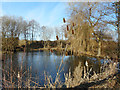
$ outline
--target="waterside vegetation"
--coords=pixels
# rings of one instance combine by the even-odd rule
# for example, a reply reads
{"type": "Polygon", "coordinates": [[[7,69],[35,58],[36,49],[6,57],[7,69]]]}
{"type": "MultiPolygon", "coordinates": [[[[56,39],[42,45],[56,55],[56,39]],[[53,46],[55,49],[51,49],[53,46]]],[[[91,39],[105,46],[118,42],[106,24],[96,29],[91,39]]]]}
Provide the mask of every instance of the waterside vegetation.
{"type": "MultiPolygon", "coordinates": [[[[120,6],[120,2],[101,3],[97,2],[88,2],[84,3],[80,2],[82,3],[69,3],[69,9],[68,7],[69,16],[67,19],[63,17],[63,25],[60,29],[56,29],[56,35],[53,35],[51,31],[50,33],[50,28],[46,26],[40,26],[38,22],[34,20],[29,21],[25,20],[21,17],[9,16],[4,16],[0,17],[0,20],[2,20],[2,24],[1,28],[2,30],[1,34],[2,38],[1,37],[2,43],[2,47],[1,49],[4,54],[10,54],[11,56],[10,66],[8,71],[4,68],[7,68],[4,66],[0,68],[3,72],[3,77],[0,81],[2,81],[3,87],[4,88],[59,88],[116,88],[116,87],[120,88],[120,78],[118,70],[119,71],[120,71],[119,66],[120,66],[119,62],[120,58],[120,38],[119,21],[120,11],[118,7],[120,6]],[[25,71],[22,65],[23,65],[23,60],[24,54],[22,57],[20,69],[16,74],[14,71],[12,65],[14,61],[12,59],[12,54],[15,52],[22,51],[25,53],[31,51],[39,51],[42,50],[48,50],[52,53],[54,53],[54,51],[61,52],[62,52],[63,57],[62,59],[59,67],[56,74],[55,80],[53,82],[53,78],[45,72],[44,71],[45,81],[44,86],[41,86],[39,83],[32,80],[31,71],[32,67],[31,67],[26,70],[25,71]],[[90,67],[88,62],[86,61],[84,66],[82,66],[80,62],[76,68],[75,68],[73,74],[72,72],[72,75],[70,69],[69,72],[64,74],[65,82],[60,81],[60,74],[63,69],[62,70],[63,58],[68,55],[80,56],[84,56],[98,58],[98,57],[104,60],[104,62],[101,66],[99,71],[101,72],[97,73],[91,69],[94,67],[90,67]],[[110,26],[116,28],[117,33],[118,37],[116,41],[114,36],[112,32],[114,32],[110,26]],[[36,40],[36,36],[40,36],[43,40],[38,41],[36,40]],[[54,41],[50,41],[50,37],[54,37],[57,39],[54,41]],[[25,79],[26,72],[28,77],[26,78],[25,79]],[[111,34],[109,33],[107,32],[111,32],[111,34]],[[107,64],[106,60],[108,60],[107,64]],[[21,39],[19,38],[24,37],[21,39]],[[62,38],[64,37],[65,39],[62,38]]],[[[2,58],[3,64],[6,60],[2,58]]]]}

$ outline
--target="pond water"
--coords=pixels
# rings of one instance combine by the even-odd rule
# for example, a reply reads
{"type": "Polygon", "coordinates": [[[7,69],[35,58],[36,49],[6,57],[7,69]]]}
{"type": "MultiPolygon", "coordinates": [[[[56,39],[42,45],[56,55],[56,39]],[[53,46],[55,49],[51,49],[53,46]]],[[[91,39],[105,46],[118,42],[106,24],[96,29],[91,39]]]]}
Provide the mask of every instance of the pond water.
{"type": "MultiPolygon", "coordinates": [[[[44,85],[45,79],[44,75],[44,71],[48,74],[46,75],[51,75],[54,81],[56,74],[61,63],[62,58],[63,58],[63,62],[61,67],[60,70],[61,70],[60,75],[60,79],[63,83],[64,81],[64,73],[68,73],[70,68],[71,72],[73,72],[76,66],[78,66],[79,62],[83,63],[82,64],[83,67],[86,61],[88,61],[89,67],[93,67],[93,70],[97,72],[101,71],[99,69],[100,65],[101,67],[101,62],[104,60],[100,59],[92,58],[83,56],[79,57],[71,56],[64,56],[58,53],[52,52],[54,53],[52,53],[48,51],[35,51],[33,52],[18,52],[14,53],[11,55],[3,55],[3,59],[5,59],[2,63],[2,68],[7,71],[8,72],[12,71],[11,70],[15,72],[11,74],[14,76],[13,80],[15,81],[18,74],[18,72],[20,72],[21,71],[23,75],[22,77],[25,81],[27,77],[28,79],[29,77],[28,71],[30,73],[31,73],[32,80],[36,82],[39,82],[40,85],[44,85]],[[22,67],[22,72],[21,69],[21,65],[22,67]]],[[[7,78],[9,77],[10,73],[7,73],[5,71],[2,73],[6,73],[6,77],[7,78]]]]}

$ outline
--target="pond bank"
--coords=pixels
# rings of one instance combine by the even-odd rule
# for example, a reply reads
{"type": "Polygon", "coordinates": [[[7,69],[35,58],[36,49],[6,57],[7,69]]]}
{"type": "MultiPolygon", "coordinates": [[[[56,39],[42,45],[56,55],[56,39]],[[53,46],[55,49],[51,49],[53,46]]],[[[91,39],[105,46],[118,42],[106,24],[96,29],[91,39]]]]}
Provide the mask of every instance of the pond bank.
{"type": "MultiPolygon", "coordinates": [[[[94,61],[94,60],[92,60],[91,58],[87,58],[87,57],[81,57],[80,59],[79,57],[74,57],[74,58],[67,56],[64,57],[64,59],[63,59],[63,64],[62,64],[64,66],[64,70],[62,72],[58,74],[60,75],[60,82],[64,83],[65,82],[65,78],[67,78],[66,80],[69,80],[69,81],[66,81],[65,85],[67,87],[69,85],[70,82],[70,84],[73,88],[77,88],[78,85],[78,88],[80,88],[86,86],[86,88],[93,87],[99,83],[104,83],[104,82],[101,82],[102,80],[105,80],[106,83],[107,85],[107,82],[110,83],[109,81],[114,80],[110,78],[109,80],[107,79],[107,76],[104,75],[109,75],[110,73],[113,73],[113,68],[115,72],[114,66],[113,66],[114,64],[109,64],[111,67],[110,67],[111,69],[110,70],[108,66],[103,69],[103,70],[102,69],[101,70],[99,69],[102,66],[100,65],[102,63],[97,61],[97,59],[94,61]],[[82,72],[87,69],[86,67],[88,67],[88,72],[84,72],[84,74],[83,75],[85,75],[85,78],[84,77],[82,77],[82,72]],[[95,75],[95,76],[93,76],[94,78],[91,77],[90,79],[89,78],[88,79],[86,75],[95,75]],[[85,61],[88,60],[88,66],[85,66],[85,61]],[[76,77],[75,78],[72,78],[74,74],[73,73],[77,73],[75,74],[76,77]],[[71,76],[71,78],[69,79],[69,78],[67,78],[68,77],[67,74],[71,76]],[[104,69],[108,67],[108,69],[105,70],[104,69]],[[107,72],[102,73],[103,72],[103,70],[107,72]],[[90,68],[92,68],[92,72],[90,68]],[[78,84],[76,80],[78,80],[78,84]],[[82,81],[81,83],[79,83],[80,81],[82,81]],[[94,74],[93,71],[96,73],[94,74]],[[70,75],[69,72],[72,74],[70,75]],[[86,73],[90,72],[89,74],[86,73]],[[81,63],[80,65],[79,63],[81,63]],[[69,70],[71,68],[71,70],[69,70]],[[109,71],[112,70],[112,71],[109,71]],[[100,72],[101,72],[101,75],[100,72]],[[72,86],[75,86],[75,87],[72,86]],[[81,77],[80,76],[81,75],[81,77]]],[[[40,79],[39,79],[40,84],[42,86],[42,88],[44,88],[44,86],[43,85],[46,84],[44,83],[44,79],[45,77],[49,77],[51,74],[52,80],[54,80],[56,77],[59,67],[61,67],[60,64],[62,61],[63,56],[61,55],[59,56],[59,55],[55,54],[55,51],[53,50],[53,53],[50,53],[48,49],[44,49],[44,51],[38,51],[36,48],[37,51],[29,52],[28,53],[24,54],[23,50],[22,52],[16,52],[16,53],[13,53],[12,57],[14,58],[12,60],[13,62],[12,62],[13,71],[15,71],[17,75],[18,73],[18,71],[21,72],[19,70],[22,70],[20,69],[21,67],[19,67],[16,69],[16,66],[20,66],[21,64],[22,55],[26,55],[24,56],[23,61],[24,62],[22,67],[26,67],[24,68],[25,70],[23,70],[23,73],[26,72],[25,75],[22,76],[22,78],[29,78],[28,73],[29,73],[29,68],[32,66],[32,68],[31,68],[31,77],[35,77],[33,79],[30,79],[31,81],[34,81],[35,83],[38,82],[36,79],[37,78],[39,77],[40,79]],[[44,76],[43,72],[44,73],[44,71],[46,71],[46,75],[44,76]],[[49,74],[47,74],[47,71],[49,74]],[[47,50],[46,52],[45,50],[47,50]],[[37,75],[38,77],[36,77],[37,75]]],[[[3,64],[5,67],[8,67],[11,66],[10,62],[9,61],[11,60],[11,57],[9,57],[8,59],[6,57],[4,61],[5,63],[3,63],[3,64]]],[[[25,81],[28,81],[26,79],[23,79],[23,81],[22,81],[24,83],[25,81]]],[[[6,68],[5,70],[8,70],[9,71],[10,68],[9,69],[6,68]]],[[[54,81],[53,81],[52,86],[54,84],[54,81]]],[[[8,75],[5,71],[4,73],[6,73],[6,75],[8,75]]],[[[39,49],[39,50],[43,50],[43,49],[39,49]]],[[[31,87],[32,87],[32,83],[31,83],[31,87]]],[[[14,82],[17,82],[17,81],[14,81],[14,82]]],[[[103,68],[104,66],[102,65],[103,68]]],[[[16,77],[13,78],[15,79],[16,77]]],[[[25,84],[27,86],[27,84],[25,84]]],[[[114,81],[111,81],[114,82],[114,81]]],[[[102,86],[102,85],[99,85],[102,86]]]]}
{"type": "Polygon", "coordinates": [[[70,49],[67,49],[67,50],[64,48],[58,48],[54,47],[56,48],[43,48],[35,49],[31,49],[31,51],[35,51],[44,50],[50,50],[52,53],[53,51],[60,52],[65,52],[66,55],[70,55],[81,56],[85,56],[98,58],[103,59],[105,58],[115,60],[120,60],[117,58],[111,58],[110,56],[100,55],[100,56],[93,54],[89,53],[85,52],[87,53],[82,53],[82,52],[79,54],[73,52],[72,53],[70,49]]]}
{"type": "MultiPolygon", "coordinates": [[[[84,52],[82,52],[78,54],[72,51],[71,53],[71,49],[61,48],[55,47],[53,48],[40,48],[34,49],[30,48],[26,51],[38,51],[42,50],[49,51],[53,52],[54,51],[58,53],[58,52],[62,53],[61,52],[66,54],[66,56],[69,55],[81,56],[85,56],[98,58],[103,59],[106,57],[105,55],[100,55],[100,56],[93,54],[89,52],[90,53],[86,52],[82,53],[84,52]]],[[[119,61],[119,59],[117,58],[113,58],[109,56],[108,57],[107,55],[107,59],[112,59],[110,60],[117,61],[115,60],[119,61]]],[[[24,51],[24,48],[19,48],[15,50],[13,51],[15,52],[24,51]]],[[[4,51],[2,51],[2,53],[7,53],[4,51]]]]}

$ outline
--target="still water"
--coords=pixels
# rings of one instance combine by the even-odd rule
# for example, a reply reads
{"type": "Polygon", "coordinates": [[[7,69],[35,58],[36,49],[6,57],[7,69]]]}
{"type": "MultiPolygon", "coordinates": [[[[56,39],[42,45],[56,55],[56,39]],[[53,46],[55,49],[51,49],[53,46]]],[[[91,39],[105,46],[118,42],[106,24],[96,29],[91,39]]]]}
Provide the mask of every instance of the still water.
{"type": "MultiPolygon", "coordinates": [[[[14,53],[11,55],[3,55],[4,60],[2,65],[3,69],[7,71],[7,72],[11,72],[11,70],[15,73],[12,73],[14,82],[16,80],[15,77],[17,77],[18,73],[18,72],[22,72],[23,75],[22,78],[23,79],[25,80],[30,77],[31,74],[31,79],[36,82],[39,82],[40,85],[44,85],[45,79],[44,75],[44,71],[48,74],[46,75],[51,75],[54,81],[55,78],[62,59],[63,59],[63,61],[62,65],[60,69],[61,70],[60,75],[60,79],[63,83],[64,81],[64,73],[68,73],[70,68],[71,72],[73,72],[76,66],[78,66],[79,62],[81,62],[83,67],[86,61],[88,61],[89,67],[93,67],[94,71],[99,72],[99,68],[101,65],[102,59],[99,59],[82,56],[80,57],[71,56],[73,55],[68,56],[64,56],[58,53],[52,52],[54,53],[52,53],[48,51],[35,51],[33,52],[18,52],[14,53]],[[28,72],[31,73],[29,76],[28,72]]],[[[10,73],[3,72],[6,73],[6,77],[9,77],[10,73]]]]}

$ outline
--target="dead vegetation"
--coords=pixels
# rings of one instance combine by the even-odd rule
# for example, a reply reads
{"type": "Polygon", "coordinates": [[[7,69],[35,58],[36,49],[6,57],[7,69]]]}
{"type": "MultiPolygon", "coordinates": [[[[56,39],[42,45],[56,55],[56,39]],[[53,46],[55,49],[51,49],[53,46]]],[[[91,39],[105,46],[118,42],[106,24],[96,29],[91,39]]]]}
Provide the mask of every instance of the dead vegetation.
{"type": "MultiPolygon", "coordinates": [[[[16,72],[14,71],[13,70],[12,64],[13,64],[12,58],[11,56],[10,67],[7,67],[7,66],[0,69],[3,71],[3,77],[0,81],[1,81],[3,85],[2,87],[5,88],[64,88],[62,87],[71,88],[114,88],[118,83],[120,86],[120,82],[117,81],[117,67],[118,63],[116,62],[112,62],[104,63],[100,68],[100,73],[96,73],[93,69],[88,67],[88,62],[86,61],[85,66],[82,66],[81,63],[76,67],[72,75],[69,69],[69,72],[64,74],[65,82],[63,82],[60,80],[60,76],[61,70],[62,72],[61,65],[63,64],[63,60],[62,58],[61,63],[58,69],[55,79],[55,81],[53,81],[53,77],[45,72],[44,73],[45,78],[44,87],[41,86],[39,82],[34,81],[32,78],[36,78],[31,76],[31,71],[32,67],[26,70],[23,70],[22,63],[23,65],[23,61],[21,61],[21,65],[20,70],[16,72]],[[6,71],[6,68],[9,68],[9,71],[6,71]],[[34,85],[30,85],[33,83],[34,83],[34,85]],[[27,78],[26,76],[27,74],[27,78]]],[[[66,30],[65,37],[67,37],[70,44],[70,45],[67,44],[65,48],[64,54],[65,54],[68,55],[68,54],[66,51],[71,48],[71,52],[74,52],[79,54],[84,53],[94,54],[95,51],[93,50],[95,49],[98,56],[99,56],[105,52],[101,50],[103,49],[102,44],[102,43],[106,43],[104,42],[106,41],[102,40],[106,38],[104,36],[108,37],[107,38],[107,41],[111,40],[113,38],[109,38],[107,34],[106,36],[105,34],[102,36],[103,33],[106,28],[107,27],[101,28],[101,27],[108,24],[108,22],[106,23],[102,21],[100,18],[109,14],[111,14],[110,10],[112,11],[111,7],[109,10],[106,5],[105,3],[104,5],[107,10],[103,14],[103,10],[101,8],[100,12],[98,9],[99,15],[101,17],[96,17],[90,13],[95,13],[91,11],[92,7],[94,12],[95,11],[97,10],[93,7],[98,7],[99,3],[85,3],[86,7],[82,6],[83,10],[81,10],[81,7],[78,9],[71,7],[73,9],[72,12],[76,15],[71,14],[71,17],[68,25],[66,25],[66,30]],[[94,17],[96,21],[95,24],[92,20],[94,17]],[[87,12],[88,10],[87,16],[83,13],[87,12]],[[102,22],[102,24],[101,25],[101,20],[102,22]],[[85,7],[85,11],[84,9],[85,7]],[[96,27],[96,31],[95,29],[96,27]]],[[[23,34],[25,38],[24,42],[20,43],[21,45],[23,44],[28,44],[27,35],[28,30],[26,25],[24,29],[23,34]]],[[[4,39],[5,43],[3,42],[4,46],[7,46],[6,39],[5,37],[7,36],[6,31],[4,32],[2,32],[4,36],[4,39]]],[[[15,37],[19,36],[19,33],[14,35],[12,30],[11,33],[12,33],[10,37],[15,37]]],[[[13,44],[8,47],[6,48],[14,48],[13,46],[14,42],[12,42],[13,40],[9,43],[13,44]]],[[[33,37],[34,35],[32,30],[32,44],[34,44],[33,39],[33,37]]],[[[7,20],[4,24],[4,26],[8,27],[7,22],[7,20]]],[[[48,38],[44,37],[45,39],[45,41],[49,39],[50,36],[50,34],[48,38]]],[[[60,40],[57,34],[55,39],[60,40]]],[[[64,19],[63,17],[63,22],[66,23],[65,17],[64,19]]],[[[114,50],[118,47],[113,47],[114,52],[117,52],[114,50]]],[[[77,5],[80,6],[79,4],[82,4],[80,3],[77,5]]],[[[47,46],[46,44],[44,47],[47,46]]],[[[63,58],[64,58],[64,55],[63,54],[63,58]]],[[[99,5],[102,6],[102,4],[99,5]]],[[[116,44],[117,43],[113,44],[116,45],[116,44]]],[[[53,52],[52,49],[51,52],[53,52]]]]}
{"type": "MultiPolygon", "coordinates": [[[[31,71],[32,67],[31,67],[27,70],[23,70],[23,66],[22,65],[23,61],[21,61],[21,65],[20,70],[16,72],[12,69],[14,67],[8,67],[2,68],[3,73],[3,77],[0,81],[2,82],[3,86],[3,88],[115,88],[113,87],[117,84],[116,83],[120,84],[119,83],[117,80],[117,69],[118,62],[114,62],[110,61],[108,63],[104,62],[100,68],[100,73],[95,73],[97,72],[93,71],[93,67],[89,68],[89,65],[87,61],[85,62],[85,66],[82,66],[80,62],[77,67],[74,70],[73,74],[71,74],[70,68],[68,73],[64,73],[65,82],[62,82],[60,79],[60,74],[64,67],[62,67],[64,55],[61,61],[60,65],[56,74],[55,80],[53,80],[53,77],[46,72],[44,71],[45,80],[44,85],[45,86],[41,86],[39,82],[35,81],[36,79],[37,81],[37,77],[32,77],[31,74],[32,74],[31,71]],[[4,68],[9,68],[9,70],[8,71],[4,68]]],[[[12,58],[11,60],[11,65],[12,63],[12,58]]]]}

